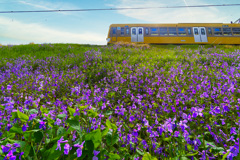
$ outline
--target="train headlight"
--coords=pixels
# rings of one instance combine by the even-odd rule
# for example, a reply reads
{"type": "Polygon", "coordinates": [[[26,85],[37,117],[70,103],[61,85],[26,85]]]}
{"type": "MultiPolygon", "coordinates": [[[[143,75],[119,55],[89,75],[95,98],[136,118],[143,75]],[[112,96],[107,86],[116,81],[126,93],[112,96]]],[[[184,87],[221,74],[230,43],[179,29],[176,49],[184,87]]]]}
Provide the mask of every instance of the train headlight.
{"type": "Polygon", "coordinates": [[[111,41],[110,40],[110,38],[107,38],[107,42],[111,41]]]}

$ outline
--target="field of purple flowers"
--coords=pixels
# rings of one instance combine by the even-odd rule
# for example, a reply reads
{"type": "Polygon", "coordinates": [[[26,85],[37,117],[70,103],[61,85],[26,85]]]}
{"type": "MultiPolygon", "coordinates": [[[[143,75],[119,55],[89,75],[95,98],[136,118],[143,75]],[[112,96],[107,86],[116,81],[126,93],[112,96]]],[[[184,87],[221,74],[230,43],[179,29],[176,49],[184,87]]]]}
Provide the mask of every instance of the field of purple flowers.
{"type": "MultiPolygon", "coordinates": [[[[238,46],[232,47],[217,46],[213,47],[203,46],[192,47],[176,46],[162,47],[152,46],[148,48],[116,45],[112,46],[97,47],[79,52],[70,46],[62,46],[68,49],[59,50],[60,54],[51,55],[51,49],[54,45],[37,45],[30,55],[26,56],[21,51],[21,56],[14,58],[0,58],[0,160],[13,160],[17,159],[28,160],[73,160],[78,159],[101,160],[105,159],[112,160],[122,159],[127,160],[156,160],[160,159],[185,160],[240,159],[239,153],[240,97],[240,51],[238,46]],[[40,58],[34,54],[38,48],[45,47],[46,54],[40,58]]],[[[1,46],[0,53],[11,54],[11,47],[16,51],[18,46],[1,46]]],[[[30,44],[28,51],[34,48],[30,44]]]]}

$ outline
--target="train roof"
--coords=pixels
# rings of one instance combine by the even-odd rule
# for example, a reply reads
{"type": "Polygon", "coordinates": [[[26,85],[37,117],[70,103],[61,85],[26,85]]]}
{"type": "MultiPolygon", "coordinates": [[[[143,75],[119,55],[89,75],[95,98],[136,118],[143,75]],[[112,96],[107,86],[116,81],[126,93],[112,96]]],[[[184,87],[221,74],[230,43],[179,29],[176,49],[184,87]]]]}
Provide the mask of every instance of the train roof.
{"type": "Polygon", "coordinates": [[[147,23],[141,24],[135,23],[137,24],[131,23],[133,24],[111,24],[110,27],[134,27],[138,26],[147,27],[151,26],[150,27],[167,26],[187,26],[191,27],[198,26],[212,26],[223,27],[221,26],[230,27],[239,27],[240,25],[240,24],[232,23],[147,23]]]}

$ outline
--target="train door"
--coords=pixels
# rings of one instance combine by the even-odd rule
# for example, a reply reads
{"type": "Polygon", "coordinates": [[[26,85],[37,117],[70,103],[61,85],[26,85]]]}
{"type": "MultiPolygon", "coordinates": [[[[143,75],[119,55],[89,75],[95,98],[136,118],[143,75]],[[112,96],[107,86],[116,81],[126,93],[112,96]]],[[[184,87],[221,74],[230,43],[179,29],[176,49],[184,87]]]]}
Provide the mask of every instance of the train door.
{"type": "Polygon", "coordinates": [[[138,27],[138,42],[144,42],[144,32],[143,34],[144,30],[143,27],[138,27]]]}
{"type": "Polygon", "coordinates": [[[132,27],[131,30],[131,42],[138,42],[137,29],[137,27],[132,27]]]}
{"type": "Polygon", "coordinates": [[[195,42],[208,42],[206,31],[205,27],[193,27],[193,31],[194,37],[195,42]]]}
{"type": "Polygon", "coordinates": [[[131,42],[144,42],[144,32],[143,27],[132,27],[131,30],[131,42]]]}
{"type": "Polygon", "coordinates": [[[208,42],[206,31],[205,27],[200,27],[201,38],[201,42],[208,42]]]}

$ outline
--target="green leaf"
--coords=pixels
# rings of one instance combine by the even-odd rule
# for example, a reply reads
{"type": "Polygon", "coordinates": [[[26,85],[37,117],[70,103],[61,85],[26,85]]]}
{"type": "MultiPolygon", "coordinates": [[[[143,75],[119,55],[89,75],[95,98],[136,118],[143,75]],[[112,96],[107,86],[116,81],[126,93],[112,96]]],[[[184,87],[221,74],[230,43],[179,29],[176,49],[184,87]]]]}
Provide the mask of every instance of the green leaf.
{"type": "Polygon", "coordinates": [[[110,153],[109,156],[109,160],[113,160],[120,159],[120,156],[117,154],[110,153]]]}
{"type": "Polygon", "coordinates": [[[186,157],[184,156],[179,159],[181,160],[190,160],[186,157]]]}
{"type": "Polygon", "coordinates": [[[90,117],[94,118],[98,116],[98,113],[94,111],[92,110],[94,109],[91,109],[87,111],[89,117],[90,117]]]}
{"type": "Polygon", "coordinates": [[[32,114],[37,114],[38,112],[38,110],[36,109],[33,109],[29,110],[29,113],[32,114]]]}
{"type": "Polygon", "coordinates": [[[116,133],[115,133],[112,138],[112,145],[113,145],[119,141],[119,135],[116,133]]]}
{"type": "Polygon", "coordinates": [[[11,114],[13,119],[18,118],[17,112],[11,112],[11,114]]]}
{"type": "Polygon", "coordinates": [[[43,137],[43,133],[40,131],[36,132],[34,132],[34,135],[35,143],[40,143],[42,141],[43,137]]]}
{"type": "Polygon", "coordinates": [[[106,135],[107,135],[107,134],[109,130],[109,128],[107,127],[102,131],[102,135],[101,133],[102,137],[106,135]]]}
{"type": "Polygon", "coordinates": [[[86,142],[85,140],[86,147],[88,151],[88,155],[90,156],[93,155],[94,145],[94,144],[92,140],[87,140],[86,142]]]}
{"type": "Polygon", "coordinates": [[[40,108],[40,112],[41,110],[42,114],[45,113],[47,114],[49,112],[47,108],[43,108],[43,106],[41,106],[40,108]]]}
{"type": "Polygon", "coordinates": [[[75,112],[75,109],[68,107],[69,113],[72,118],[75,112]]]}
{"type": "Polygon", "coordinates": [[[131,123],[130,122],[129,127],[133,128],[135,125],[131,123]]]}
{"type": "Polygon", "coordinates": [[[170,141],[171,139],[171,137],[166,137],[168,138],[164,138],[163,141],[170,141]]]}
{"type": "Polygon", "coordinates": [[[57,136],[60,136],[65,134],[66,133],[66,129],[63,127],[59,127],[57,131],[57,136]]]}
{"type": "Polygon", "coordinates": [[[106,142],[108,146],[112,146],[112,130],[109,130],[106,136],[106,142]]]}
{"type": "Polygon", "coordinates": [[[112,129],[111,123],[108,118],[106,121],[106,126],[110,129],[112,129]]]}
{"type": "Polygon", "coordinates": [[[179,81],[177,77],[176,75],[175,79],[178,83],[179,81]]]}
{"type": "Polygon", "coordinates": [[[97,129],[85,135],[85,141],[90,140],[92,140],[94,144],[94,148],[96,149],[101,143],[102,140],[101,133],[100,129],[97,129]]]}
{"type": "Polygon", "coordinates": [[[56,116],[58,117],[56,118],[63,119],[66,117],[66,114],[60,114],[56,116]]]}
{"type": "Polygon", "coordinates": [[[143,154],[144,156],[144,152],[138,149],[136,149],[136,152],[140,155],[142,156],[143,154]]]}
{"type": "Polygon", "coordinates": [[[18,118],[23,122],[27,122],[29,119],[29,117],[25,114],[19,111],[17,111],[18,118]]]}
{"type": "Polygon", "coordinates": [[[183,92],[186,90],[182,89],[181,93],[185,93],[183,92]]]}
{"type": "Polygon", "coordinates": [[[20,127],[13,126],[12,129],[11,127],[9,131],[12,133],[17,133],[22,135],[23,133],[22,128],[20,127]]]}
{"type": "Polygon", "coordinates": [[[151,154],[147,152],[143,155],[143,156],[142,160],[151,160],[151,154]]]}
{"type": "Polygon", "coordinates": [[[194,153],[189,153],[185,156],[194,156],[198,154],[198,151],[194,153]]]}
{"type": "Polygon", "coordinates": [[[119,138],[119,135],[117,133],[113,134],[114,133],[110,130],[109,130],[106,136],[106,141],[109,147],[110,146],[111,146],[118,142],[119,138]]]}
{"type": "Polygon", "coordinates": [[[24,132],[24,133],[28,133],[41,131],[41,129],[32,129],[34,130],[29,130],[24,132]]]}
{"type": "Polygon", "coordinates": [[[69,118],[66,122],[73,128],[77,130],[77,131],[81,131],[80,126],[80,125],[79,121],[75,120],[71,120],[69,118]]]}
{"type": "Polygon", "coordinates": [[[107,119],[106,122],[106,124],[109,129],[113,129],[115,132],[117,130],[117,126],[115,124],[111,123],[109,119],[107,119]]]}
{"type": "Polygon", "coordinates": [[[107,112],[106,110],[106,113],[104,115],[108,116],[113,114],[113,112],[108,110],[107,112]]]}
{"type": "Polygon", "coordinates": [[[224,153],[222,160],[225,160],[230,152],[229,150],[225,155],[224,153]]]}
{"type": "Polygon", "coordinates": [[[62,143],[61,146],[61,151],[57,150],[56,151],[57,145],[57,143],[55,143],[51,149],[45,151],[44,154],[44,158],[42,159],[53,160],[57,159],[63,154],[64,150],[63,148],[64,148],[65,143],[62,143]]]}
{"type": "Polygon", "coordinates": [[[2,105],[0,105],[0,108],[4,110],[6,108],[2,105]]]}
{"type": "Polygon", "coordinates": [[[86,106],[80,106],[80,111],[82,111],[86,109],[87,108],[88,108],[87,104],[86,106]]]}
{"type": "Polygon", "coordinates": [[[18,143],[20,146],[21,153],[22,152],[24,152],[24,156],[27,157],[30,151],[31,147],[31,145],[30,145],[24,141],[21,141],[15,140],[14,143],[18,143]]]}
{"type": "Polygon", "coordinates": [[[48,117],[44,117],[47,119],[48,123],[49,126],[52,127],[53,127],[53,126],[55,122],[54,120],[48,117]]]}
{"type": "Polygon", "coordinates": [[[188,144],[187,143],[187,148],[189,151],[193,150],[192,146],[188,144]]]}
{"type": "Polygon", "coordinates": [[[217,152],[224,151],[224,148],[220,147],[211,148],[214,150],[219,151],[217,152]]]}

